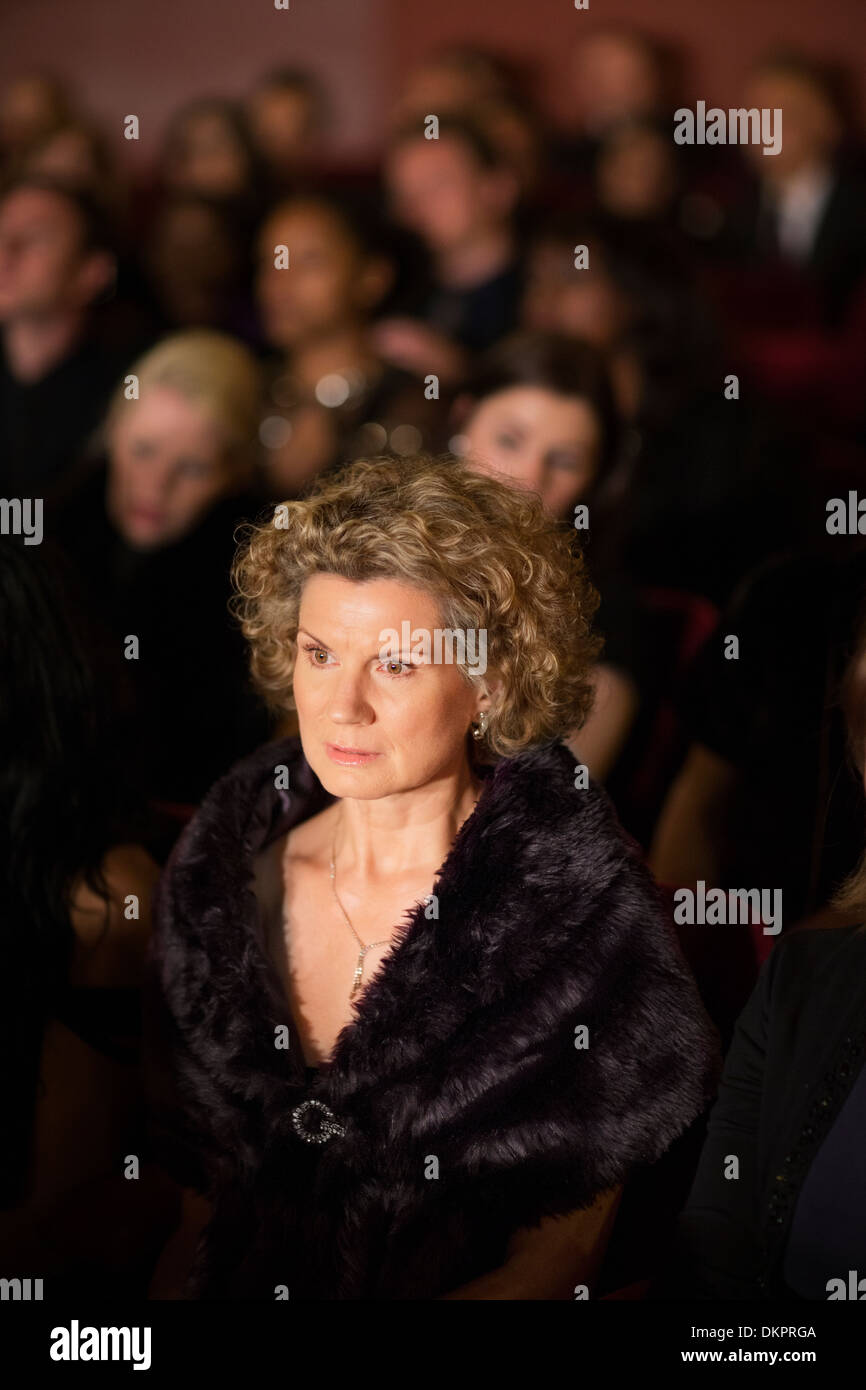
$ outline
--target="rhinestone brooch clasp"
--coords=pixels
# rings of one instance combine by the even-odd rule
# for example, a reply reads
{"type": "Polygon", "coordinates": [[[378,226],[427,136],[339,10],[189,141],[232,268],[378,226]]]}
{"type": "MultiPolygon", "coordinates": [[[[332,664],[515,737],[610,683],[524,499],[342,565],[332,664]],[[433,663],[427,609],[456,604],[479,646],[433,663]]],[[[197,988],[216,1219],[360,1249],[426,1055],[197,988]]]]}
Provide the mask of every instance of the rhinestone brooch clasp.
{"type": "Polygon", "coordinates": [[[322,1144],[334,1137],[345,1135],[345,1128],[337,1120],[330,1108],[319,1100],[306,1100],[297,1106],[290,1114],[294,1128],[299,1137],[307,1143],[322,1144]]]}

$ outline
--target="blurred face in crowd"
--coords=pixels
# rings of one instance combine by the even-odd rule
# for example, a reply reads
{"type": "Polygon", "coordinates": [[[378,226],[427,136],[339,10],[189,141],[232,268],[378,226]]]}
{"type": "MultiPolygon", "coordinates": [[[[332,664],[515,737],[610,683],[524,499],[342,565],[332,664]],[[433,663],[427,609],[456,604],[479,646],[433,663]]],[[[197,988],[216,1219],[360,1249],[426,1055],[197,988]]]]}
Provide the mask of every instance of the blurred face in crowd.
{"type": "Polygon", "coordinates": [[[0,204],[0,321],[7,323],[48,317],[85,308],[109,284],[114,271],[113,258],[106,252],[85,250],[80,216],[74,204],[56,192],[35,188],[20,188],[11,192],[0,204]]]}
{"type": "Polygon", "coordinates": [[[596,133],[624,117],[649,114],[657,107],[661,98],[661,80],[655,60],[639,39],[617,34],[599,34],[581,40],[575,49],[572,65],[572,89],[579,107],[583,126],[589,133],[596,133]]]}
{"type": "Polygon", "coordinates": [[[238,268],[238,253],[229,229],[215,208],[194,200],[177,199],[164,206],[151,232],[147,250],[147,264],[161,301],[174,322],[195,324],[217,322],[223,309],[223,291],[232,283],[238,268]]]}
{"type": "Polygon", "coordinates": [[[385,631],[400,632],[408,620],[410,633],[419,629],[432,633],[445,625],[433,595],[397,579],[379,578],[357,583],[323,572],[307,579],[301,597],[293,689],[304,755],[326,789],[336,796],[372,799],[416,789],[457,770],[466,758],[466,734],[480,707],[479,694],[464,678],[455,662],[424,660],[410,651],[400,651],[397,659],[380,660],[385,631]]]}
{"type": "Polygon", "coordinates": [[[817,86],[799,74],[769,70],[755,75],[749,85],[746,106],[781,111],[782,144],[778,154],[771,157],[763,156],[761,145],[746,145],[743,151],[761,176],[775,180],[823,165],[830,156],[841,134],[839,121],[829,102],[817,86]]]}
{"type": "Polygon", "coordinates": [[[27,173],[36,173],[83,188],[96,186],[101,176],[101,172],[94,140],[83,127],[68,126],[57,131],[46,139],[26,160],[27,173]]]}
{"type": "Polygon", "coordinates": [[[309,93],[300,88],[272,86],[262,88],[253,94],[248,103],[248,118],[255,143],[267,163],[276,171],[289,172],[308,161],[318,135],[315,103],[309,93]]]}
{"type": "Polygon", "coordinates": [[[46,134],[64,115],[65,100],[59,90],[43,77],[35,76],[17,78],[6,88],[0,100],[0,143],[5,149],[15,151],[23,149],[46,134]]]}
{"type": "Polygon", "coordinates": [[[626,324],[628,311],[624,300],[603,267],[600,250],[589,245],[589,266],[583,269],[576,269],[574,247],[563,242],[542,240],[535,245],[529,257],[527,282],[522,313],[524,326],[531,330],[562,333],[584,339],[597,347],[609,348],[617,341],[626,324]]]}
{"type": "Polygon", "coordinates": [[[405,226],[416,233],[435,252],[457,248],[469,243],[477,233],[508,219],[516,197],[516,181],[513,174],[505,169],[485,169],[464,141],[446,134],[437,140],[407,140],[398,145],[391,155],[387,172],[395,216],[405,226]]]}
{"type": "Polygon", "coordinates": [[[558,518],[569,515],[575,502],[585,495],[598,471],[602,430],[594,409],[583,399],[561,395],[540,386],[516,385],[491,394],[476,405],[462,431],[467,461],[472,467],[537,493],[550,514],[558,518]]]}
{"type": "Polygon", "coordinates": [[[260,236],[257,287],[259,309],[269,342],[285,350],[313,341],[362,320],[384,294],[391,272],[385,259],[367,256],[331,210],[317,203],[300,201],[284,204],[267,221],[260,236]],[[282,245],[289,249],[290,269],[278,269],[275,265],[275,247],[282,245]]]}
{"type": "Polygon", "coordinates": [[[489,137],[500,152],[504,162],[515,174],[521,193],[530,193],[536,185],[540,175],[543,157],[543,149],[539,134],[530,115],[516,103],[492,100],[477,109],[477,116],[489,137]]]}
{"type": "Polygon", "coordinates": [[[176,190],[216,197],[228,197],[245,191],[249,174],[246,153],[230,123],[218,111],[197,113],[187,117],[177,138],[176,146],[169,157],[166,175],[168,184],[176,190]]]}
{"type": "Polygon", "coordinates": [[[394,114],[398,124],[433,112],[440,115],[475,111],[481,104],[499,96],[501,84],[496,72],[480,64],[464,64],[443,58],[424,63],[410,75],[397,104],[394,114]]]}
{"type": "Polygon", "coordinates": [[[107,504],[112,522],[130,546],[145,550],[171,544],[189,533],[219,497],[230,492],[233,478],[223,437],[208,408],[168,386],[156,385],[143,389],[139,401],[120,403],[108,425],[109,473],[107,504]]]}
{"type": "Polygon", "coordinates": [[[599,201],[609,211],[623,218],[650,218],[661,215],[667,208],[674,193],[676,184],[672,144],[654,130],[631,127],[619,133],[608,142],[600,155],[597,173],[597,186],[599,201]]]}

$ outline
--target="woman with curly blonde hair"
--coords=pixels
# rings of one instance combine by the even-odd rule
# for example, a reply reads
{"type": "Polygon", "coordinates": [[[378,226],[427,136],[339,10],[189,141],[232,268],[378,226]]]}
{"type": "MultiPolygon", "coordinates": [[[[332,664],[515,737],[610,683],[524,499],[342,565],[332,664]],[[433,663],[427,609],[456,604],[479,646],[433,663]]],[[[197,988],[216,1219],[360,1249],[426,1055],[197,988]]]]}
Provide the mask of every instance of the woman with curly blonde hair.
{"type": "Polygon", "coordinates": [[[159,1153],[188,1192],[187,1219],[159,1265],[154,1293],[211,1299],[554,1299],[586,1296],[592,1287],[627,1174],[659,1157],[707,1103],[714,1076],[715,1038],[663,918],[650,878],[600,790],[561,742],[590,707],[596,601],[573,533],[546,516],[539,500],[448,459],[360,460],[249,531],[235,561],[236,610],[250,648],[253,679],[274,710],[296,709],[300,737],[268,744],[232,769],[213,789],[175,849],[159,888],[149,1027],[153,1134],[159,1153]],[[178,1278],[183,1250],[195,1257],[178,1278]]]}

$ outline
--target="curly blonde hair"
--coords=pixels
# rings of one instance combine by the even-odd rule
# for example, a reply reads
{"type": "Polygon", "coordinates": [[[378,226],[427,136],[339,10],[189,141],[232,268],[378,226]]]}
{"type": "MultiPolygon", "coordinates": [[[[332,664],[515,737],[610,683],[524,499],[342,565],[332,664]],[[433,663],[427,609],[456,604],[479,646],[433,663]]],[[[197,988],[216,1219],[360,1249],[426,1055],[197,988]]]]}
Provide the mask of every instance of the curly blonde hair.
{"type": "MultiPolygon", "coordinates": [[[[487,663],[499,686],[490,714],[485,740],[491,753],[504,757],[569,733],[582,724],[594,700],[590,671],[602,645],[590,626],[600,598],[589,580],[574,530],[548,517],[538,497],[472,471],[455,457],[418,455],[397,460],[385,457],[358,460],[334,475],[322,477],[305,498],[280,504],[271,520],[244,528],[232,572],[235,594],[230,604],[249,644],[252,679],[272,709],[283,712],[292,708],[291,689],[302,588],[312,574],[327,572],[357,583],[384,576],[436,596],[445,628],[487,632],[487,663]]],[[[459,664],[464,680],[479,683],[484,679],[471,665],[459,664]]]]}

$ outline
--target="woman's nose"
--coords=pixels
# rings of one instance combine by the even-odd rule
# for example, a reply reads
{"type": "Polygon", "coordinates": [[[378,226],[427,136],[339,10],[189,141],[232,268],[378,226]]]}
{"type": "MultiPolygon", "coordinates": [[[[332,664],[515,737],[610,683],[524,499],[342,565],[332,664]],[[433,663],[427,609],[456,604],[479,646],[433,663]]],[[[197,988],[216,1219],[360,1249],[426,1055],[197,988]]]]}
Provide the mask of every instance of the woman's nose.
{"type": "Polygon", "coordinates": [[[371,721],[372,711],[361,680],[355,677],[346,677],[336,683],[331,693],[330,716],[334,724],[344,724],[367,723],[371,721]]]}

